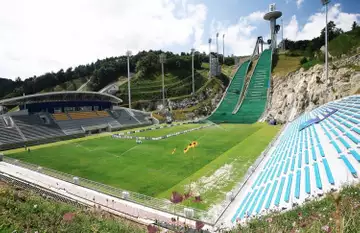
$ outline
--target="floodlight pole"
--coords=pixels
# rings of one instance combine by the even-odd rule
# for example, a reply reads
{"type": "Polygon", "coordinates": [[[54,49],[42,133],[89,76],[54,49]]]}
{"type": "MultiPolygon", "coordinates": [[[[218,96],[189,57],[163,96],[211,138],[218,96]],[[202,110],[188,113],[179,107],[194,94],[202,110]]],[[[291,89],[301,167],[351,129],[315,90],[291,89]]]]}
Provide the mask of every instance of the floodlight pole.
{"type": "Polygon", "coordinates": [[[195,48],[191,49],[192,57],[192,95],[196,94],[195,93],[195,84],[194,69],[194,63],[195,49],[193,49],[195,48]]]}
{"type": "Polygon", "coordinates": [[[225,49],[224,40],[225,34],[223,34],[222,38],[223,36],[223,64],[225,64],[225,55],[224,51],[225,49]]]}
{"type": "Polygon", "coordinates": [[[212,40],[210,37],[208,41],[209,45],[209,80],[211,77],[211,44],[212,40]]]}
{"type": "Polygon", "coordinates": [[[217,52],[216,50],[217,53],[217,57],[219,53],[218,48],[218,41],[219,33],[216,33],[216,46],[217,52]]]}
{"type": "Polygon", "coordinates": [[[281,17],[282,29],[281,27],[282,35],[282,50],[285,50],[285,46],[284,35],[284,31],[283,20],[281,17]]]}
{"type": "Polygon", "coordinates": [[[131,51],[127,51],[126,53],[127,57],[127,62],[128,78],[128,97],[129,109],[131,109],[131,95],[130,80],[130,61],[131,51]]]}
{"type": "Polygon", "coordinates": [[[160,60],[162,71],[162,94],[163,104],[163,108],[165,108],[165,94],[164,79],[164,65],[166,58],[166,54],[162,53],[164,54],[160,54],[160,60]]]}
{"type": "Polygon", "coordinates": [[[325,10],[326,18],[325,35],[325,59],[326,75],[326,80],[328,80],[328,6],[329,0],[327,0],[323,3],[325,3],[325,10]]]}

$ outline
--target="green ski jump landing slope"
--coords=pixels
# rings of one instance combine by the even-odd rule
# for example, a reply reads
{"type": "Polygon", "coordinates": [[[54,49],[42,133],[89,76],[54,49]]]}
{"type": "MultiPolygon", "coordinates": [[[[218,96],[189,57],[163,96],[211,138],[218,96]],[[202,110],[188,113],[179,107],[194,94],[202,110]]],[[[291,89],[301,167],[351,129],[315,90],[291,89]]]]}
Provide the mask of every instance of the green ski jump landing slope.
{"type": "Polygon", "coordinates": [[[246,76],[249,61],[245,62],[240,68],[236,74],[233,81],[227,91],[226,95],[221,103],[214,113],[207,119],[216,123],[237,123],[248,124],[255,123],[261,116],[265,109],[267,101],[267,95],[270,82],[271,68],[272,54],[272,50],[265,50],[261,55],[252,76],[247,90],[243,90],[244,80],[246,76]],[[237,102],[238,98],[242,91],[245,91],[245,97],[238,111],[234,114],[232,114],[237,102]],[[238,86],[241,82],[241,87],[240,92],[234,92],[234,90],[239,90],[238,86]]]}
{"type": "Polygon", "coordinates": [[[244,86],[244,83],[250,61],[245,61],[240,67],[237,71],[230,85],[225,94],[225,96],[220,104],[216,110],[208,119],[209,120],[216,123],[224,122],[228,122],[229,118],[233,118],[232,113],[234,110],[238,102],[238,99],[243,90],[244,86]]]}

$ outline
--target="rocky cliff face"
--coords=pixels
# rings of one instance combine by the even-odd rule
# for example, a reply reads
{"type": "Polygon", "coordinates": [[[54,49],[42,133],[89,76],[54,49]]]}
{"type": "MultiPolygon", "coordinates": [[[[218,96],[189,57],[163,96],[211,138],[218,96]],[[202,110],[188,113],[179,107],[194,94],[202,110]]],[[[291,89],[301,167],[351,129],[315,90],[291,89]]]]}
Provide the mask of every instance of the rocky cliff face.
{"type": "Polygon", "coordinates": [[[272,76],[272,82],[271,99],[262,120],[276,119],[279,122],[286,122],[294,119],[305,111],[310,111],[318,106],[337,99],[357,93],[360,91],[360,72],[350,67],[353,66],[360,66],[360,54],[355,56],[337,61],[329,65],[329,76],[327,80],[326,78],[323,65],[317,65],[306,71],[302,68],[295,72],[291,73],[284,77],[272,76]]]}

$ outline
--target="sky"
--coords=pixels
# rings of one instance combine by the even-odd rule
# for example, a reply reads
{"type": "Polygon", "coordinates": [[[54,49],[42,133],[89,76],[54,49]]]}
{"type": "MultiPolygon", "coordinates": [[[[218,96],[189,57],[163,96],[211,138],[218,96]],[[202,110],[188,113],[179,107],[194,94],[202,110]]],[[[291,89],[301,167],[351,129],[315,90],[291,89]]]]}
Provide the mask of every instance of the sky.
{"type": "MultiPolygon", "coordinates": [[[[107,57],[124,55],[129,49],[133,54],[143,50],[166,50],[178,53],[183,51],[188,53],[192,47],[202,52],[209,52],[208,38],[212,38],[212,51],[216,51],[215,33],[219,32],[219,50],[222,54],[222,35],[225,34],[225,55],[247,55],[251,54],[258,36],[262,36],[267,40],[270,36],[269,22],[264,20],[263,16],[268,10],[269,4],[276,3],[277,10],[283,11],[282,19],[284,26],[284,37],[293,40],[311,39],[318,36],[325,23],[324,8],[318,0],[176,0],[20,0],[0,0],[0,77],[14,79],[18,77],[22,79],[83,64],[87,64],[107,57]]],[[[360,22],[360,0],[332,0],[329,6],[329,20],[333,20],[337,25],[345,31],[350,30],[353,21],[360,22]]],[[[283,34],[280,30],[278,42],[283,34]]],[[[279,18],[278,24],[282,24],[279,18]]]]}

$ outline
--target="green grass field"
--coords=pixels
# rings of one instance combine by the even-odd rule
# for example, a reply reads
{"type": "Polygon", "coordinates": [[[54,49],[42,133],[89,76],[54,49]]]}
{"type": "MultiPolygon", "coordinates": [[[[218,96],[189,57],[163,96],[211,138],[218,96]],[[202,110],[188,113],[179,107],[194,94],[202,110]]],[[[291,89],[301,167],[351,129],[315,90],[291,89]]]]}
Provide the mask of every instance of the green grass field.
{"type": "MultiPolygon", "coordinates": [[[[156,197],[169,198],[171,191],[185,191],[187,185],[201,179],[205,176],[211,176],[218,169],[226,164],[231,165],[231,176],[226,183],[216,184],[217,180],[212,181],[212,190],[201,190],[201,195],[206,201],[199,203],[188,202],[187,205],[205,209],[222,197],[225,191],[230,190],[233,186],[244,174],[248,168],[276,134],[279,128],[264,124],[244,125],[232,125],[226,124],[214,126],[158,141],[148,141],[144,140],[142,144],[136,144],[135,140],[125,139],[114,139],[109,136],[76,141],[69,143],[34,149],[30,153],[26,152],[4,153],[8,156],[28,162],[99,182],[116,187],[156,197]],[[183,148],[195,139],[200,144],[185,154],[183,148]],[[174,147],[177,151],[172,154],[174,147]]],[[[159,136],[201,126],[197,124],[188,124],[186,125],[138,133],[143,136],[159,136]]]]}
{"type": "Polygon", "coordinates": [[[279,77],[281,77],[285,76],[291,72],[295,71],[301,67],[300,62],[300,61],[302,57],[301,56],[295,57],[287,56],[283,54],[282,53],[279,57],[278,63],[276,65],[273,70],[273,75],[275,75],[279,77]]]}

